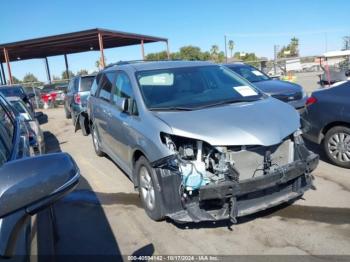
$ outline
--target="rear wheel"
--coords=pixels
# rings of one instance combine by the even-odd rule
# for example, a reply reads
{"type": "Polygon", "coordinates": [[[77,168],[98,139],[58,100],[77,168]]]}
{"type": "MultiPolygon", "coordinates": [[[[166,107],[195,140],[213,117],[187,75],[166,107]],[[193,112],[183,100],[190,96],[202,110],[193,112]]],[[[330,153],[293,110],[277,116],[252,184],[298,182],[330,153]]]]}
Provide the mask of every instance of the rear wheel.
{"type": "Polygon", "coordinates": [[[82,131],[83,136],[87,136],[89,134],[88,123],[87,118],[81,115],[79,115],[79,124],[82,131]]]}
{"type": "Polygon", "coordinates": [[[145,157],[141,156],[137,161],[135,165],[135,170],[139,180],[139,192],[142,203],[145,210],[148,216],[155,221],[159,221],[165,218],[162,209],[161,200],[161,196],[159,191],[157,188],[157,181],[156,176],[154,170],[150,165],[148,161],[145,157]]]}
{"type": "Polygon", "coordinates": [[[93,144],[96,155],[100,156],[100,157],[104,156],[104,152],[101,150],[100,143],[97,132],[96,128],[93,124],[92,129],[92,136],[93,144]]]}
{"type": "Polygon", "coordinates": [[[330,129],[326,134],[323,143],[325,153],[329,160],[335,164],[342,167],[350,168],[350,128],[342,126],[337,126],[330,129]]]}
{"type": "Polygon", "coordinates": [[[66,107],[65,105],[64,108],[65,112],[65,116],[68,120],[69,119],[71,118],[71,114],[66,107]]]}
{"type": "Polygon", "coordinates": [[[75,124],[76,118],[76,116],[73,110],[71,112],[71,118],[73,126],[75,126],[76,122],[75,124]]]}

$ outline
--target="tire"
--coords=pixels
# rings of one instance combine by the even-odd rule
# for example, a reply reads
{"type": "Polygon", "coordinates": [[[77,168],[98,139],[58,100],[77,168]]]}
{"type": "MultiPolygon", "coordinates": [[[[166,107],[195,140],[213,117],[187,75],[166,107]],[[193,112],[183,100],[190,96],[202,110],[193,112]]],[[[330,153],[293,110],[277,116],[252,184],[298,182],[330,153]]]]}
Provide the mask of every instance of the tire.
{"type": "Polygon", "coordinates": [[[154,169],[150,165],[148,161],[145,157],[141,156],[137,161],[135,165],[135,170],[139,182],[138,187],[141,201],[146,212],[149,217],[154,220],[157,221],[163,220],[165,216],[164,215],[162,209],[161,195],[160,192],[155,185],[157,184],[157,180],[156,175],[154,169]]]}
{"type": "Polygon", "coordinates": [[[103,151],[101,150],[100,143],[97,132],[95,126],[92,126],[92,130],[91,135],[92,133],[92,139],[95,152],[97,156],[101,157],[105,155],[103,151]]]}
{"type": "Polygon", "coordinates": [[[350,168],[350,128],[343,126],[337,126],[328,130],[323,141],[323,145],[324,151],[328,159],[333,163],[341,167],[350,168]]]}
{"type": "Polygon", "coordinates": [[[80,115],[78,120],[79,122],[79,123],[83,136],[88,136],[89,134],[88,126],[87,121],[87,119],[81,115],[80,115]]]}
{"type": "Polygon", "coordinates": [[[76,117],[74,112],[72,109],[71,114],[71,118],[73,126],[75,127],[75,125],[76,117]]]}
{"type": "Polygon", "coordinates": [[[71,113],[67,110],[66,106],[64,106],[65,114],[66,119],[70,119],[71,117],[71,113]]]}

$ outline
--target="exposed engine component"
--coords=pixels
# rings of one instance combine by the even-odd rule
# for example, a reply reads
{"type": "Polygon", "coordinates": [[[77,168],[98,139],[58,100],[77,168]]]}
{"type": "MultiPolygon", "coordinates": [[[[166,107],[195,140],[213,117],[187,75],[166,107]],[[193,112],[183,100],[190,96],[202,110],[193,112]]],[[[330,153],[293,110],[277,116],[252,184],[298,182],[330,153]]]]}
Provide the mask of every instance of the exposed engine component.
{"type": "Polygon", "coordinates": [[[214,147],[205,142],[183,137],[165,134],[161,134],[161,138],[163,142],[177,157],[179,170],[182,176],[182,183],[185,189],[189,191],[198,189],[205,185],[214,184],[229,180],[237,182],[256,177],[266,175],[273,171],[294,161],[294,144],[304,143],[301,137],[301,131],[298,130],[279,144],[272,146],[226,146],[214,147]]]}
{"type": "Polygon", "coordinates": [[[226,152],[221,152],[217,149],[202,141],[197,141],[192,139],[175,136],[163,135],[162,138],[163,143],[172,151],[177,155],[179,171],[182,175],[182,183],[185,189],[188,191],[196,190],[205,185],[222,182],[222,181],[229,180],[238,182],[239,175],[237,170],[233,169],[234,162],[229,160],[226,155],[226,152]]]}

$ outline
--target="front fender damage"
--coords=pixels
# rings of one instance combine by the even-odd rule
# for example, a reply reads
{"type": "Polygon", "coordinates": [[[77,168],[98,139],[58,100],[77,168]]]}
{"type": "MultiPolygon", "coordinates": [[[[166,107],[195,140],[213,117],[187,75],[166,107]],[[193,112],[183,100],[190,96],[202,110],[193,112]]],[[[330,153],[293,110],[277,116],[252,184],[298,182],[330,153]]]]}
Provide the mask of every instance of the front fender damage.
{"type": "Polygon", "coordinates": [[[163,209],[166,216],[180,223],[207,221],[214,221],[230,219],[233,223],[237,222],[237,218],[263,210],[297,198],[303,195],[304,192],[313,187],[313,178],[311,173],[318,165],[319,157],[315,154],[306,148],[303,142],[299,143],[293,143],[294,151],[293,149],[294,158],[291,162],[273,169],[268,168],[262,172],[260,176],[242,179],[244,175],[234,168],[235,164],[232,165],[232,169],[225,169],[224,179],[203,184],[198,188],[186,188],[183,171],[179,166],[182,164],[178,154],[174,154],[156,161],[151,164],[155,170],[160,187],[163,209]]]}

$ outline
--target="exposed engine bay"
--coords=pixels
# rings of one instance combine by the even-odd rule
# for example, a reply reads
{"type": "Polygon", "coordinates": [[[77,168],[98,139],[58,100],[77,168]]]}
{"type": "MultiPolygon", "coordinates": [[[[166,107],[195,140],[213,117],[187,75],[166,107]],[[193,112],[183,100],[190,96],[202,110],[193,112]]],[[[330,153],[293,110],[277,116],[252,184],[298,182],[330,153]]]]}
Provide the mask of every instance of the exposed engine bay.
{"type": "Polygon", "coordinates": [[[180,222],[227,219],[228,218],[235,222],[237,217],[256,212],[289,200],[301,195],[313,185],[310,173],[318,164],[318,156],[307,150],[301,136],[301,131],[297,131],[276,145],[270,146],[222,146],[218,147],[212,146],[205,142],[183,137],[161,134],[161,140],[173,154],[152,164],[156,169],[159,181],[163,190],[163,204],[168,216],[180,222]]]}

